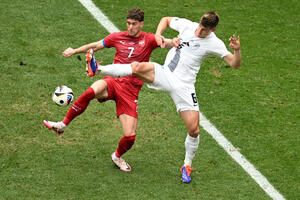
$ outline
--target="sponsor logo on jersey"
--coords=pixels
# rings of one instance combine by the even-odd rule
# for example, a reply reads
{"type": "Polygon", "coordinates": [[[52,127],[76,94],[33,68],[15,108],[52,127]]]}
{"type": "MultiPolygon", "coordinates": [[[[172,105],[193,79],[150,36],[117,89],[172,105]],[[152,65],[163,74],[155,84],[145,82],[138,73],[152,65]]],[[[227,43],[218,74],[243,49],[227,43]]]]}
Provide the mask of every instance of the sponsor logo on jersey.
{"type": "Polygon", "coordinates": [[[141,41],[139,41],[139,46],[143,47],[145,45],[145,41],[143,40],[141,41]]]}

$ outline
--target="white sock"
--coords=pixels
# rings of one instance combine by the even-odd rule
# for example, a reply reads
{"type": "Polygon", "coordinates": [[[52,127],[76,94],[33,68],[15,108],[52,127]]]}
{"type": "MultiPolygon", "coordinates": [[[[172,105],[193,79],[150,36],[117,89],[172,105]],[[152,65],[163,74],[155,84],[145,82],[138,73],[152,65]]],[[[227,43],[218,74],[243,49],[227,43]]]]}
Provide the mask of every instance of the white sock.
{"type": "Polygon", "coordinates": [[[115,155],[115,151],[112,155],[113,160],[119,160],[120,158],[115,155]]]}
{"type": "Polygon", "coordinates": [[[110,64],[112,65],[107,65],[101,66],[99,67],[101,71],[100,73],[107,75],[109,75],[115,77],[122,77],[130,75],[132,75],[132,71],[131,64],[110,64]]]}
{"type": "Polygon", "coordinates": [[[194,158],[198,148],[200,139],[199,134],[197,138],[194,138],[192,137],[188,134],[185,141],[185,147],[186,151],[184,163],[185,166],[188,165],[191,167],[193,158],[194,158]]]}

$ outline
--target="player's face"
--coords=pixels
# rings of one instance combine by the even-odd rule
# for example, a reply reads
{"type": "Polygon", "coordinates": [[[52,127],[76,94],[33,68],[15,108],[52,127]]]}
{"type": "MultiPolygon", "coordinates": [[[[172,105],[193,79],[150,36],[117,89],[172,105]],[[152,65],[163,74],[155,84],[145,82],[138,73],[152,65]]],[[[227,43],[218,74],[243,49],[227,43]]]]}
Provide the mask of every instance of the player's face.
{"type": "Polygon", "coordinates": [[[127,28],[129,36],[136,37],[138,37],[140,34],[142,30],[143,24],[143,22],[140,22],[136,20],[132,19],[127,19],[127,28]]]}
{"type": "Polygon", "coordinates": [[[195,32],[195,35],[200,38],[204,38],[208,36],[211,32],[215,31],[215,28],[212,29],[208,27],[204,27],[203,25],[199,24],[199,25],[195,32]]]}

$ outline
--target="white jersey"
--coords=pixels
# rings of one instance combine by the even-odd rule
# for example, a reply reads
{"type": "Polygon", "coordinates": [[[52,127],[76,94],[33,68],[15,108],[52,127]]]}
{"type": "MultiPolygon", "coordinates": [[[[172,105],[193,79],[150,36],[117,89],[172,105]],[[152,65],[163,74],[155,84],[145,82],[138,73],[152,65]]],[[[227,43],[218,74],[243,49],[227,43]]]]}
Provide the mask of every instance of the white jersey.
{"type": "Polygon", "coordinates": [[[212,54],[216,55],[222,58],[227,55],[230,54],[222,40],[220,40],[212,31],[208,36],[204,38],[200,38],[195,35],[195,31],[199,25],[199,24],[186,19],[182,18],[173,17],[170,24],[171,28],[179,32],[179,37],[181,40],[179,48],[172,48],[168,53],[165,61],[164,66],[169,68],[172,73],[179,79],[184,83],[191,84],[195,84],[197,74],[200,69],[200,66],[203,60],[207,55],[212,54]]]}

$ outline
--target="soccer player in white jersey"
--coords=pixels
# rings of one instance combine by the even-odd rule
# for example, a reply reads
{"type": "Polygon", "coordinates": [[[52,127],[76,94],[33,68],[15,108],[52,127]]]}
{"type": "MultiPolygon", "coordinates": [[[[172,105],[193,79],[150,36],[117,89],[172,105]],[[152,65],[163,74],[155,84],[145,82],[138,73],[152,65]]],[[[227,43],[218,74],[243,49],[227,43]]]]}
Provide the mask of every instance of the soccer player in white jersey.
{"type": "Polygon", "coordinates": [[[230,39],[230,47],[234,52],[233,54],[228,51],[224,43],[216,36],[214,32],[219,21],[219,17],[216,12],[212,11],[204,14],[201,18],[200,23],[196,23],[186,19],[175,17],[166,17],[162,18],[157,28],[156,34],[161,35],[167,27],[169,27],[179,32],[178,38],[173,40],[174,47],[168,53],[163,66],[156,63],[142,62],[143,63],[134,62],[130,64],[120,65],[119,64],[102,66],[100,67],[101,73],[116,76],[136,75],[143,81],[147,83],[148,87],[163,91],[169,93],[176,105],[177,110],[180,114],[185,124],[188,131],[185,142],[185,147],[186,151],[184,163],[181,169],[182,176],[181,180],[186,183],[191,182],[192,161],[198,148],[199,142],[199,108],[194,85],[196,81],[196,77],[203,59],[209,54],[213,54],[221,58],[233,68],[240,68],[241,64],[240,39],[234,35],[230,39]]]}

